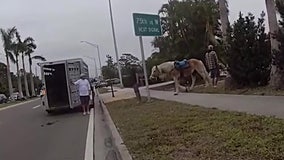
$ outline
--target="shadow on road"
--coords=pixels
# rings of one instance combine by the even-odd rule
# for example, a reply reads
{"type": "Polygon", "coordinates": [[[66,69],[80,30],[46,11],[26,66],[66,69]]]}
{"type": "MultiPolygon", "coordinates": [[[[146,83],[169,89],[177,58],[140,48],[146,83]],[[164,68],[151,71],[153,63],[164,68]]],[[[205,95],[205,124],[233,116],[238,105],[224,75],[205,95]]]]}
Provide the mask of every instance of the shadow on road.
{"type": "MultiPolygon", "coordinates": [[[[48,113],[48,116],[55,116],[68,115],[72,114],[81,113],[83,112],[81,107],[79,106],[72,109],[68,108],[59,109],[55,110],[52,112],[48,113]]],[[[90,105],[90,109],[95,107],[94,106],[94,105],[90,105]]]]}

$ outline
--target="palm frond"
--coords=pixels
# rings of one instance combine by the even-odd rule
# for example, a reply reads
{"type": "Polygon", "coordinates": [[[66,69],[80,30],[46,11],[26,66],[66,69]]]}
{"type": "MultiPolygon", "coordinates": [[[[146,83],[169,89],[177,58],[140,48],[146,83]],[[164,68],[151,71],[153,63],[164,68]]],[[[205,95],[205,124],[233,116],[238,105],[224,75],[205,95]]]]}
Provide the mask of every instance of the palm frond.
{"type": "Polygon", "coordinates": [[[33,43],[34,41],[35,40],[31,37],[27,37],[23,42],[25,44],[33,43]]]}
{"type": "Polygon", "coordinates": [[[4,42],[4,37],[6,37],[6,31],[4,29],[0,28],[0,31],[2,39],[4,42]]]}
{"type": "Polygon", "coordinates": [[[18,42],[21,43],[22,43],[21,37],[19,33],[20,32],[16,32],[16,37],[18,42]]]}
{"type": "Polygon", "coordinates": [[[0,29],[1,35],[2,41],[3,39],[3,46],[6,53],[7,54],[8,54],[7,52],[12,50],[12,42],[13,44],[12,39],[13,39],[15,34],[17,30],[16,27],[12,27],[14,28],[7,29],[7,31],[3,29],[0,29]]]}
{"type": "Polygon", "coordinates": [[[33,43],[31,43],[26,46],[31,49],[36,49],[37,47],[37,45],[33,43]]]}
{"type": "Polygon", "coordinates": [[[12,50],[15,57],[18,57],[20,53],[20,47],[19,49],[20,45],[19,43],[13,42],[11,45],[11,50],[12,50]]]}
{"type": "Polygon", "coordinates": [[[34,39],[31,37],[26,38],[23,42],[24,46],[25,44],[26,50],[25,56],[26,54],[26,56],[32,53],[33,51],[34,53],[34,51],[37,47],[35,43],[34,44],[34,39]]]}
{"type": "Polygon", "coordinates": [[[43,61],[46,61],[46,58],[42,56],[36,55],[37,56],[33,56],[32,59],[43,61]]]}
{"type": "Polygon", "coordinates": [[[2,38],[4,49],[6,45],[5,45],[7,41],[7,34],[5,30],[1,28],[0,30],[1,34],[1,40],[2,38]]]}
{"type": "Polygon", "coordinates": [[[14,27],[9,29],[8,28],[7,33],[10,39],[11,38],[12,39],[17,31],[16,27],[14,27]]]}
{"type": "Polygon", "coordinates": [[[35,51],[32,49],[27,48],[26,52],[24,54],[25,56],[29,56],[35,51]]]}

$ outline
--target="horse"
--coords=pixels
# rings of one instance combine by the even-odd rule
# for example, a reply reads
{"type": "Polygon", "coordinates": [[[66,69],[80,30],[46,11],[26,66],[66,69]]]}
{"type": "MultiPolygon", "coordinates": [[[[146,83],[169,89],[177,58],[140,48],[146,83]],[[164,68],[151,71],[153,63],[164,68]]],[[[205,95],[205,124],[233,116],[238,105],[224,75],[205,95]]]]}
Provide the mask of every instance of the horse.
{"type": "Polygon", "coordinates": [[[191,91],[195,85],[196,77],[193,73],[195,71],[202,77],[205,82],[205,87],[209,86],[210,82],[209,74],[206,70],[205,66],[202,61],[195,59],[188,59],[190,60],[185,60],[181,62],[175,61],[171,61],[165,62],[159,65],[154,66],[151,71],[150,79],[162,78],[168,76],[169,76],[174,80],[175,84],[175,91],[174,95],[178,95],[179,93],[180,84],[179,82],[180,78],[184,77],[188,77],[191,76],[192,82],[191,87],[190,85],[189,91],[191,91]],[[183,63],[183,67],[179,68],[178,69],[177,64],[180,64],[183,63]]]}

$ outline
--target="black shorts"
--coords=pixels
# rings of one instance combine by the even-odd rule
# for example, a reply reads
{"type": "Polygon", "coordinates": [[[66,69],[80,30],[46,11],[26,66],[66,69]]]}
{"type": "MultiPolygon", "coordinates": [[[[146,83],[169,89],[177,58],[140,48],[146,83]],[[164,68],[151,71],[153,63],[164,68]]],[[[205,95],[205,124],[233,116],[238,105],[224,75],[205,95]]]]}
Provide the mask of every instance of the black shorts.
{"type": "Polygon", "coordinates": [[[90,97],[91,96],[80,96],[81,105],[89,105],[90,97]]]}
{"type": "Polygon", "coordinates": [[[219,69],[217,68],[213,69],[210,70],[211,78],[215,78],[219,77],[219,69]]]}

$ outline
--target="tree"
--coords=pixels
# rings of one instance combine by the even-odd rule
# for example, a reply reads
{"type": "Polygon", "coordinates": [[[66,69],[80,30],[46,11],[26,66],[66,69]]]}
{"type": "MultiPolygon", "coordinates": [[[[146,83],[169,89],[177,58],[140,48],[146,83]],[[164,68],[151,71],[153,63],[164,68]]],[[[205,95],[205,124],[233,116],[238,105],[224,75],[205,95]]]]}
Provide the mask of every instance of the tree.
{"type": "Polygon", "coordinates": [[[13,91],[13,87],[10,72],[10,61],[15,62],[15,59],[12,53],[12,40],[15,34],[16,30],[16,28],[14,27],[6,30],[2,29],[0,29],[2,41],[3,41],[3,46],[6,57],[7,69],[7,77],[8,83],[9,95],[12,95],[13,91]]]}
{"type": "Polygon", "coordinates": [[[3,94],[8,95],[9,93],[8,85],[7,76],[7,65],[1,62],[0,63],[0,76],[1,74],[0,79],[0,93],[3,94]]]}
{"type": "MultiPolygon", "coordinates": [[[[27,56],[28,56],[33,53],[36,48],[37,48],[36,44],[34,44],[34,39],[30,37],[29,37],[25,39],[23,43],[24,45],[24,49],[25,47],[23,54],[22,52],[23,67],[24,73],[25,83],[25,87],[28,89],[28,84],[26,71],[24,63],[24,57],[27,56]]],[[[34,78],[31,78],[32,84],[33,85],[32,90],[32,95],[35,96],[34,86],[33,79],[34,78]]],[[[30,64],[30,69],[32,72],[31,66],[30,64]]],[[[28,98],[29,97],[31,96],[28,94],[28,98]]],[[[27,92],[28,93],[29,93],[29,89],[27,92]]],[[[31,76],[33,76],[32,73],[31,76]]]]}
{"type": "Polygon", "coordinates": [[[36,97],[35,89],[34,78],[32,70],[32,64],[33,60],[46,61],[46,59],[42,56],[37,55],[33,56],[30,55],[33,53],[33,50],[28,50],[30,51],[26,52],[26,56],[28,56],[29,61],[30,75],[29,73],[30,77],[30,84],[33,98],[35,95],[36,97]]]}
{"type": "Polygon", "coordinates": [[[130,53],[123,53],[119,60],[120,65],[121,63],[122,69],[123,79],[123,83],[125,87],[132,87],[136,81],[136,74],[142,73],[143,70],[142,67],[140,60],[137,57],[130,53]]]}
{"type": "MultiPolygon", "coordinates": [[[[21,44],[18,42],[13,42],[12,46],[14,57],[15,55],[15,60],[17,61],[15,61],[17,72],[17,80],[19,95],[20,98],[23,98],[23,94],[22,85],[21,76],[19,66],[19,60],[21,44]]],[[[19,38],[19,34],[20,33],[16,32],[17,41],[19,38]]]]}
{"type": "Polygon", "coordinates": [[[34,39],[30,37],[27,38],[23,41],[22,41],[20,36],[19,33],[17,37],[20,48],[20,52],[22,57],[22,62],[23,68],[24,80],[25,92],[27,97],[30,97],[29,87],[28,84],[26,71],[25,66],[25,56],[34,51],[35,48],[36,50],[36,45],[34,43],[34,39]]]}
{"type": "Polygon", "coordinates": [[[106,60],[107,65],[102,67],[102,74],[105,79],[108,79],[117,78],[118,76],[117,70],[113,61],[113,58],[109,55],[105,56],[107,57],[107,62],[106,60]]]}
{"type": "Polygon", "coordinates": [[[237,83],[239,86],[244,87],[248,86],[253,87],[261,85],[266,85],[269,79],[271,58],[270,46],[270,42],[268,36],[265,32],[264,18],[265,14],[264,11],[258,21],[258,23],[255,22],[255,17],[251,14],[247,14],[249,15],[244,17],[240,12],[239,18],[233,25],[233,29],[229,36],[228,41],[230,45],[229,64],[229,71],[232,77],[237,83]]]}
{"type": "Polygon", "coordinates": [[[280,78],[274,83],[277,83],[277,85],[275,85],[276,89],[284,89],[284,53],[284,2],[282,1],[276,1],[276,4],[277,8],[282,20],[280,22],[280,29],[277,36],[277,40],[279,43],[279,50],[274,52],[275,59],[274,60],[274,64],[277,68],[278,74],[279,72],[279,77],[276,78],[280,78]]]}
{"type": "Polygon", "coordinates": [[[276,64],[277,59],[278,59],[276,55],[279,51],[279,43],[276,37],[277,34],[279,30],[279,26],[277,21],[276,12],[276,7],[275,0],[265,0],[266,4],[267,11],[268,15],[268,19],[270,31],[271,50],[272,56],[271,70],[270,79],[270,86],[276,89],[282,88],[281,87],[282,83],[281,80],[283,77],[284,76],[281,70],[276,64]]]}
{"type": "Polygon", "coordinates": [[[218,1],[219,5],[220,16],[222,31],[223,41],[226,41],[228,27],[229,25],[229,20],[228,15],[229,11],[228,8],[228,4],[226,0],[220,0],[218,1]]]}
{"type": "Polygon", "coordinates": [[[155,37],[152,44],[155,48],[159,48],[159,52],[154,52],[152,56],[147,59],[148,69],[153,67],[153,65],[157,65],[161,63],[161,62],[194,58],[204,60],[204,55],[209,44],[214,44],[218,50],[219,57],[223,60],[223,48],[219,47],[221,43],[221,39],[222,35],[219,21],[220,17],[219,8],[217,3],[213,0],[197,0],[199,1],[191,0],[180,1],[176,0],[169,0],[169,2],[162,5],[161,9],[159,10],[159,14],[161,18],[161,23],[163,32],[163,36],[159,37],[155,37]]]}
{"type": "Polygon", "coordinates": [[[140,60],[136,57],[130,53],[123,53],[119,60],[119,62],[121,65],[122,66],[127,68],[128,67],[133,66],[137,66],[141,65],[140,62],[140,60]]]}

